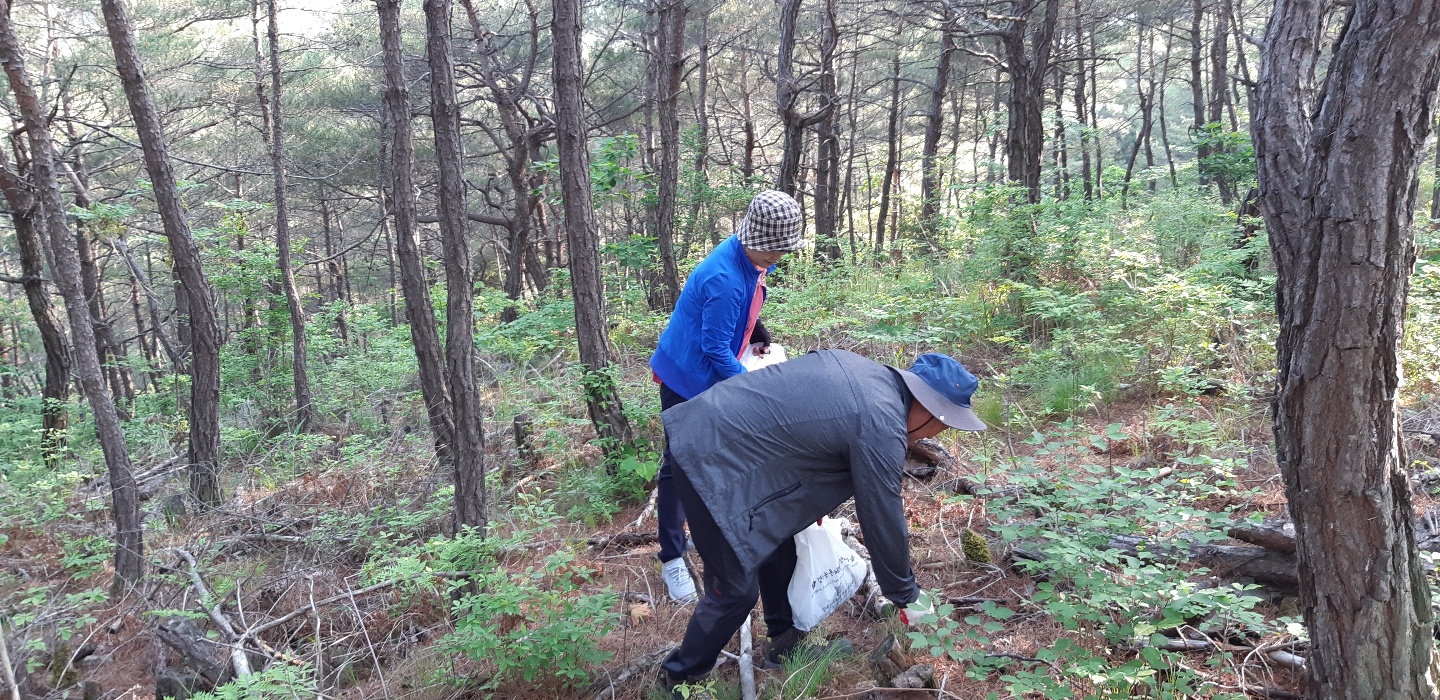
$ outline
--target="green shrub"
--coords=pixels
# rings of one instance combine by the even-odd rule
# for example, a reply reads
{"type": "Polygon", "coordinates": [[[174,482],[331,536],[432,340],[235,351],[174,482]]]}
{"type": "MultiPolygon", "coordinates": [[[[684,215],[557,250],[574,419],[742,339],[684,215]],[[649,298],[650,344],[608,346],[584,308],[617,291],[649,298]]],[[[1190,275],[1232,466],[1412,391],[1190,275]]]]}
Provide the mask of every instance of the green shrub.
{"type": "Polygon", "coordinates": [[[313,671],[309,665],[297,666],[281,662],[277,662],[260,671],[225,684],[208,693],[198,693],[192,696],[193,700],[309,700],[324,697],[315,690],[313,671]]]}
{"type": "Polygon", "coordinates": [[[452,581],[452,592],[460,595],[455,604],[455,631],[440,642],[447,650],[494,666],[493,682],[518,677],[529,683],[540,677],[558,677],[570,686],[587,682],[590,669],[608,660],[613,655],[596,647],[599,640],[619,623],[617,595],[609,590],[588,594],[584,589],[595,572],[577,563],[574,555],[563,550],[550,555],[538,565],[512,572],[499,566],[496,558],[504,543],[484,539],[473,533],[465,533],[438,546],[441,559],[462,570],[482,572],[469,579],[452,581]]]}

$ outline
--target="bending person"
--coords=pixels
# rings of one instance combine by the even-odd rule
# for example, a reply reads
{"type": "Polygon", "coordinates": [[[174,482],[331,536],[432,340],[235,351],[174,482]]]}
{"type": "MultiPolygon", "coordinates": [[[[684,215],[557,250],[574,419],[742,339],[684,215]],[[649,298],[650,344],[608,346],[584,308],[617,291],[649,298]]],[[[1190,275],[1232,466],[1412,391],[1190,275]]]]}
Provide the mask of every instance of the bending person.
{"type": "Polygon", "coordinates": [[[920,593],[910,562],[907,524],[901,493],[905,454],[910,444],[952,428],[977,432],[986,428],[969,407],[978,380],[957,361],[943,354],[922,354],[907,372],[838,349],[812,353],[720,384],[691,401],[662,413],[676,462],[674,484],[688,516],[694,544],[704,563],[705,593],[692,614],[681,644],[662,664],[666,688],[702,680],[758,600],[762,598],[769,639],[763,662],[773,668],[798,648],[805,635],[794,628],[787,588],[797,564],[793,536],[852,497],[881,592],[901,610],[902,621],[913,623],[920,593]]]}

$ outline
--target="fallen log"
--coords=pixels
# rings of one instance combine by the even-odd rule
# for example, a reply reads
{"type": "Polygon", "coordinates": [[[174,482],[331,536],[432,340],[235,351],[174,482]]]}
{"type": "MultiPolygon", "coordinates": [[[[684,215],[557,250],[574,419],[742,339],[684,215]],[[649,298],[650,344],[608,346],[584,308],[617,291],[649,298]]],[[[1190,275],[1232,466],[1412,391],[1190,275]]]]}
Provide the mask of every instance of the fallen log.
{"type": "Polygon", "coordinates": [[[214,652],[221,648],[206,638],[204,634],[190,619],[183,617],[171,617],[163,619],[154,631],[159,640],[178,654],[184,666],[196,672],[208,687],[203,689],[210,690],[230,680],[233,676],[229,665],[218,660],[214,652]]]}
{"type": "Polygon", "coordinates": [[[1296,552],[1295,531],[1292,522],[1268,519],[1259,524],[1239,524],[1227,529],[1227,535],[1234,539],[1285,553],[1292,553],[1296,552]]]}
{"type": "Polygon", "coordinates": [[[941,469],[953,473],[959,461],[940,443],[930,438],[926,438],[918,441],[908,449],[904,468],[905,475],[921,480],[927,480],[934,477],[941,469]]]}
{"type": "Polygon", "coordinates": [[[1142,550],[1160,561],[1171,562],[1190,561],[1206,567],[1220,575],[1249,578],[1259,583],[1294,589],[1298,587],[1298,562],[1294,552],[1283,552],[1262,547],[1187,543],[1155,543],[1138,536],[1118,535],[1107,541],[1107,548],[1121,551],[1138,556],[1142,550]]]}
{"type": "Polygon", "coordinates": [[[638,533],[621,533],[611,536],[600,536],[586,539],[587,546],[596,551],[602,551],[608,548],[625,549],[654,543],[658,541],[658,534],[654,531],[638,533]]]}

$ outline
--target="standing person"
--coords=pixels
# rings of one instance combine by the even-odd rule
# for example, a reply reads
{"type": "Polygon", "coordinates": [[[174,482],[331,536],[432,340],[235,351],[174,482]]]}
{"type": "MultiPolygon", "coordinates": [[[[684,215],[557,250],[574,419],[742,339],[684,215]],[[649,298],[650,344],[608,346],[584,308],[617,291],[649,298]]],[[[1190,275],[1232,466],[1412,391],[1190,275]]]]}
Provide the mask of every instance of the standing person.
{"type": "MultiPolygon", "coordinates": [[[[803,217],[799,204],[788,194],[773,190],[761,192],[753,199],[735,234],[725,240],[690,273],[650,362],[654,378],[659,383],[662,411],[691,399],[725,379],[747,371],[736,358],[754,341],[767,348],[771,338],[758,317],[766,295],[765,277],[785,254],[803,247],[803,217]]],[[[685,513],[673,487],[674,458],[668,445],[668,426],[667,445],[657,477],[657,515],[662,575],[672,600],[687,603],[697,599],[694,583],[682,557],[686,548],[685,513]]]]}
{"type": "Polygon", "coordinates": [[[692,614],[681,645],[661,663],[667,688],[700,681],[711,671],[721,650],[747,618],[757,599],[763,599],[769,644],[763,662],[773,668],[798,648],[805,634],[794,628],[787,589],[797,561],[793,536],[852,497],[881,592],[901,610],[901,620],[910,625],[925,611],[910,563],[907,524],[901,492],[905,454],[910,445],[950,428],[977,432],[986,428],[969,407],[979,381],[958,362],[945,354],[922,354],[906,372],[842,350],[823,350],[718,385],[697,398],[663,413],[676,463],[674,478],[677,492],[688,516],[695,546],[704,563],[705,593],[692,614]]]}

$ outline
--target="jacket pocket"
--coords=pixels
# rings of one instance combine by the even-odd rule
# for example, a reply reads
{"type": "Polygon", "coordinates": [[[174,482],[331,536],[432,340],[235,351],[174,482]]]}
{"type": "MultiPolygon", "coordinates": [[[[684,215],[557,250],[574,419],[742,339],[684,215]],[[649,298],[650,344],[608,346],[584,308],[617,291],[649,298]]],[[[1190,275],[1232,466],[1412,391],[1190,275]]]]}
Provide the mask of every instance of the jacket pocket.
{"type": "Polygon", "coordinates": [[[799,489],[803,484],[803,482],[797,482],[771,494],[752,507],[749,511],[749,529],[753,531],[755,527],[754,523],[756,515],[768,505],[775,501],[790,495],[799,489]]]}

